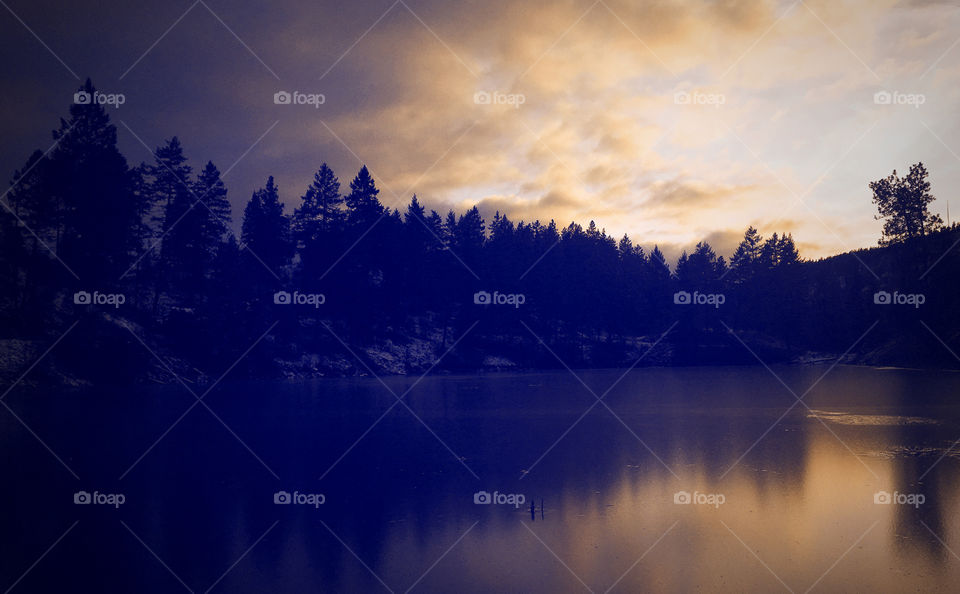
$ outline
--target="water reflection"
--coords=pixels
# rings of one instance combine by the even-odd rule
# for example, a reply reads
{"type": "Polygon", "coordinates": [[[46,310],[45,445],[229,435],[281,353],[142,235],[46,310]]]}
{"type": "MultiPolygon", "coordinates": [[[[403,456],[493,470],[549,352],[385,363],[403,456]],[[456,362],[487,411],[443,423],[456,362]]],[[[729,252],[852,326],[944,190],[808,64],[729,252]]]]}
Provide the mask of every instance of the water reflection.
{"type": "MultiPolygon", "coordinates": [[[[815,384],[802,405],[765,368],[648,369],[631,372],[588,414],[596,399],[567,373],[424,379],[408,397],[412,413],[399,406],[377,421],[394,400],[377,382],[364,380],[229,386],[209,399],[243,444],[209,416],[193,413],[122,480],[116,479],[189,404],[167,388],[136,394],[18,396],[11,404],[47,432],[55,450],[68,451],[87,484],[122,488],[130,502],[117,515],[64,504],[63,494],[76,487],[44,450],[5,419],[2,426],[8,474],[19,487],[5,494],[5,530],[26,534],[23,549],[3,555],[3,583],[11,583],[63,529],[79,517],[80,525],[30,577],[28,589],[56,589],[72,584],[152,592],[178,588],[174,574],[192,589],[235,591],[456,591],[460,592],[689,591],[903,591],[950,591],[960,577],[957,456],[947,452],[960,433],[960,410],[951,400],[960,384],[956,374],[839,367],[817,383],[825,368],[778,368],[775,372],[799,395],[815,384]],[[278,490],[325,493],[324,506],[273,505],[272,494],[278,490]],[[477,491],[524,495],[523,504],[474,504],[477,491]],[[879,492],[924,495],[922,505],[874,503],[879,492]],[[41,406],[57,406],[72,424],[44,425],[41,406]],[[93,445],[78,449],[95,427],[103,430],[93,445]],[[679,491],[690,493],[693,503],[675,503],[679,491]],[[121,519],[157,556],[125,532],[121,519]]],[[[601,395],[623,372],[594,370],[580,376],[601,395]]],[[[391,387],[401,394],[414,379],[391,378],[391,387]]]]}

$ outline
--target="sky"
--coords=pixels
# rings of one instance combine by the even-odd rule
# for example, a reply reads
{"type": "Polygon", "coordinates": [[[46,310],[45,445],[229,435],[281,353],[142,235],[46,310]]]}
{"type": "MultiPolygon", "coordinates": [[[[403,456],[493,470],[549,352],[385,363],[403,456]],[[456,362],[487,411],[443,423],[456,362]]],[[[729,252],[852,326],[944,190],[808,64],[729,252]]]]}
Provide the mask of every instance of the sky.
{"type": "Polygon", "coordinates": [[[237,220],[252,192],[273,175],[290,213],[323,161],[333,167],[345,189],[363,162],[373,172],[385,204],[403,209],[414,193],[429,209],[462,211],[476,204],[488,219],[498,210],[514,219],[590,223],[649,248],[658,243],[670,259],[704,239],[728,257],[750,224],[765,234],[792,232],[803,257],[815,258],[875,245],[881,233],[867,183],[922,160],[930,172],[935,211],[945,217],[960,181],[960,3],[931,1],[587,0],[545,2],[393,0],[335,3],[311,1],[233,3],[220,0],[72,3],[43,0],[1,0],[0,61],[5,92],[0,93],[0,168],[10,179],[33,150],[51,146],[50,132],[65,115],[82,80],[89,76],[101,93],[123,94],[123,105],[107,107],[130,165],[151,159],[150,151],[176,134],[195,169],[211,160],[222,170],[237,220]],[[275,102],[277,92],[299,93],[301,104],[275,102]]]}

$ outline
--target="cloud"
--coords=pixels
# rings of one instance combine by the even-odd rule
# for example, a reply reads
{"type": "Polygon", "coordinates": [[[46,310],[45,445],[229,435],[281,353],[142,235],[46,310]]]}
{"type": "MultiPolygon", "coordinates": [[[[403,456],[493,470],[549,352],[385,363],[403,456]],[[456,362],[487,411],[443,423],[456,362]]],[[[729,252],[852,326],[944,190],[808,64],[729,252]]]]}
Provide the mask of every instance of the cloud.
{"type": "Polygon", "coordinates": [[[496,211],[505,214],[512,220],[516,222],[522,220],[528,222],[538,220],[545,224],[551,220],[555,220],[559,226],[564,226],[570,222],[575,214],[582,211],[584,204],[579,200],[560,191],[552,191],[540,197],[527,201],[518,201],[515,196],[492,196],[481,199],[477,204],[478,208],[488,222],[496,211]]]}
{"type": "MultiPolygon", "coordinates": [[[[182,13],[182,9],[158,3],[136,8],[109,1],[87,11],[37,4],[23,7],[23,18],[82,74],[93,74],[95,84],[128,92],[128,102],[117,115],[151,147],[178,134],[195,165],[212,158],[223,171],[247,152],[227,178],[235,213],[268,175],[276,175],[285,202],[293,207],[322,161],[331,164],[345,186],[364,162],[373,171],[385,202],[402,207],[415,191],[426,205],[442,210],[479,204],[486,215],[498,210],[515,219],[595,220],[612,234],[681,248],[713,235],[722,243],[754,221],[791,229],[800,244],[819,254],[875,244],[877,231],[866,183],[877,174],[922,159],[930,165],[935,194],[960,183],[952,154],[917,123],[917,116],[946,140],[960,133],[955,112],[960,68],[947,52],[960,25],[956,11],[939,2],[833,2],[814,0],[797,5],[766,0],[609,0],[604,3],[426,0],[404,4],[303,2],[210,6],[243,41],[243,45],[199,4],[121,81],[116,80],[182,13]],[[886,87],[929,95],[922,113],[873,105],[873,92],[886,87]],[[272,94],[281,89],[323,93],[327,101],[319,108],[273,105],[272,94]],[[484,105],[473,102],[477,91],[524,95],[522,105],[484,105]],[[722,94],[722,105],[676,104],[677,91],[722,94]],[[812,210],[795,206],[790,226],[778,221],[800,194],[812,210]],[[68,9],[70,26],[51,16],[68,9]]],[[[10,171],[20,166],[65,111],[75,82],[18,23],[8,18],[0,43],[8,55],[27,55],[10,66],[13,85],[0,99],[10,137],[0,151],[0,162],[10,171]]],[[[148,152],[121,126],[121,147],[133,163],[150,157],[148,152]]]]}
{"type": "Polygon", "coordinates": [[[733,202],[739,197],[757,190],[755,185],[736,186],[712,184],[704,181],[673,179],[673,180],[653,182],[648,188],[649,197],[642,203],[644,207],[683,211],[692,209],[726,207],[734,207],[733,202]]]}

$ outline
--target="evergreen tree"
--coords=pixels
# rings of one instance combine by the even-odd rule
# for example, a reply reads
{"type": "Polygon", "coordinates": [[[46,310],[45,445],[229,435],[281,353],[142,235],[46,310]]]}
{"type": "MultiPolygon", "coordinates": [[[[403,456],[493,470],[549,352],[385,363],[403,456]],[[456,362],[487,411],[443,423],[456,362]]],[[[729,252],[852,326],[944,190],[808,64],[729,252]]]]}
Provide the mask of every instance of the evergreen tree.
{"type": "Polygon", "coordinates": [[[757,230],[752,225],[746,231],[742,240],[733,254],[730,265],[732,269],[734,282],[743,282],[751,278],[756,273],[761,254],[762,244],[762,238],[757,230]]]}
{"type": "Polygon", "coordinates": [[[293,247],[290,237],[290,229],[288,217],[283,214],[284,205],[279,201],[279,194],[272,175],[270,176],[265,187],[254,192],[244,211],[241,236],[241,249],[261,263],[253,266],[265,266],[276,275],[280,276],[284,267],[288,264],[293,254],[293,247]]]}
{"type": "Polygon", "coordinates": [[[671,275],[670,269],[662,252],[656,244],[650,255],[647,265],[648,276],[652,282],[660,284],[666,283],[669,279],[671,275]]]}
{"type": "Polygon", "coordinates": [[[801,260],[798,249],[797,249],[791,234],[786,234],[781,237],[779,248],[779,260],[778,264],[782,267],[791,266],[800,262],[801,260]]]}
{"type": "MultiPolygon", "coordinates": [[[[43,211],[53,211],[57,252],[86,284],[105,286],[115,285],[133,259],[140,245],[139,226],[141,207],[134,192],[134,179],[125,159],[117,147],[117,134],[102,104],[91,103],[70,105],[70,118],[63,121],[53,137],[59,142],[47,157],[48,162],[40,171],[44,176],[41,193],[45,194],[43,211]]],[[[88,78],[80,91],[92,94],[97,91],[88,78]]]]}
{"type": "Polygon", "coordinates": [[[365,164],[350,184],[351,192],[344,198],[348,211],[347,220],[350,225],[367,227],[375,222],[384,212],[384,208],[378,199],[379,191],[365,164]]]}
{"type": "Polygon", "coordinates": [[[693,287],[706,287],[718,279],[726,268],[725,262],[719,261],[715,252],[707,242],[699,242],[693,253],[688,256],[685,251],[678,262],[675,275],[682,285],[693,287]]]}
{"type": "Polygon", "coordinates": [[[454,235],[454,249],[457,255],[475,270],[479,267],[482,257],[481,253],[485,240],[485,223],[476,206],[475,206],[459,217],[456,224],[454,235]]]}
{"type": "Polygon", "coordinates": [[[517,241],[515,224],[505,215],[501,215],[498,210],[489,226],[489,237],[485,245],[483,258],[485,266],[484,273],[492,278],[497,284],[505,289],[513,284],[524,271],[521,264],[517,258],[519,247],[517,241]]]}
{"type": "MultiPolygon", "coordinates": [[[[442,242],[445,232],[444,223],[442,218],[437,211],[432,210],[427,220],[428,225],[433,232],[433,235],[442,242]]],[[[443,248],[442,243],[439,247],[437,248],[443,248]]]]}
{"type": "Polygon", "coordinates": [[[447,248],[451,249],[455,248],[457,229],[457,218],[455,213],[451,208],[448,212],[444,220],[442,237],[447,248]]]}
{"type": "Polygon", "coordinates": [[[162,208],[160,262],[159,266],[162,277],[158,290],[173,295],[179,305],[193,305],[195,296],[201,291],[201,279],[209,262],[202,243],[203,227],[207,212],[198,202],[193,192],[192,169],[186,162],[182,147],[177,138],[173,137],[166,145],[155,150],[156,165],[151,168],[153,192],[153,201],[162,208]]]}
{"type": "Polygon", "coordinates": [[[210,160],[197,177],[194,187],[194,193],[201,201],[206,215],[203,219],[203,224],[201,228],[204,251],[208,257],[212,257],[232,234],[230,228],[232,213],[231,206],[227,198],[227,189],[222,181],[220,172],[212,162],[210,160]]]}
{"type": "Polygon", "coordinates": [[[154,151],[154,164],[141,166],[146,179],[144,185],[147,192],[151,217],[156,224],[155,231],[158,240],[162,241],[171,228],[192,205],[195,199],[190,193],[192,172],[192,168],[186,164],[186,158],[178,138],[174,136],[163,146],[154,151]]]}
{"type": "Polygon", "coordinates": [[[344,199],[340,194],[340,182],[328,165],[324,162],[315,174],[311,184],[302,198],[301,204],[294,212],[292,218],[292,224],[294,236],[301,248],[318,240],[320,236],[339,226],[344,214],[342,207],[344,199]]]}
{"type": "Polygon", "coordinates": [[[404,222],[412,227],[411,223],[425,220],[425,209],[419,202],[415,194],[412,198],[410,203],[404,216],[404,222]]]}
{"type": "Polygon", "coordinates": [[[886,178],[868,184],[873,193],[873,203],[877,206],[879,214],[874,217],[878,220],[883,220],[883,235],[879,242],[880,246],[900,242],[915,237],[922,237],[941,228],[943,223],[939,215],[931,214],[928,209],[929,203],[936,199],[930,192],[930,185],[927,179],[928,172],[921,161],[911,166],[908,175],[903,178],[898,177],[896,171],[886,178]]]}
{"type": "Polygon", "coordinates": [[[764,242],[762,246],[758,263],[761,270],[771,270],[777,267],[780,262],[780,254],[781,242],[777,233],[774,233],[771,237],[764,242]]]}

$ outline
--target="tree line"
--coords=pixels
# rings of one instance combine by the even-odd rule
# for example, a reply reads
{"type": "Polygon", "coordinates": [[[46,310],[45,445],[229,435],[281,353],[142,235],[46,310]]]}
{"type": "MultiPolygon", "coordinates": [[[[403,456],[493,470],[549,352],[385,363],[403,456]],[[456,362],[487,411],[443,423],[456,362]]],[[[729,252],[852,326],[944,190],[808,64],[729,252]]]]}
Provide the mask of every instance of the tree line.
{"type": "MultiPolygon", "coordinates": [[[[59,350],[67,367],[141,377],[144,368],[157,364],[134,345],[131,333],[187,369],[224,367],[269,328],[270,332],[243,365],[253,374],[353,371],[343,360],[344,349],[389,369],[389,362],[372,360],[399,356],[401,368],[424,369],[458,341],[462,341],[448,365],[477,368],[493,353],[528,366],[555,365],[548,352],[577,364],[618,364],[677,322],[670,341],[670,362],[698,362],[729,328],[761,334],[780,344],[836,348],[833,341],[812,335],[802,322],[818,298],[810,294],[812,263],[802,261],[791,234],[775,233],[766,238],[750,226],[729,262],[704,241],[670,267],[658,246],[648,253],[628,236],[613,238],[595,224],[514,221],[498,212],[487,222],[475,206],[464,213],[428,211],[414,195],[402,212],[385,206],[370,172],[364,165],[345,188],[329,166],[323,162],[293,210],[287,213],[274,177],[253,193],[243,210],[239,236],[234,233],[228,190],[212,161],[195,171],[176,136],[154,150],[153,162],[130,166],[117,147],[117,130],[101,105],[75,103],[53,134],[56,144],[47,154],[37,150],[14,176],[0,217],[2,320],[13,336],[44,337],[73,317],[88,320],[88,329],[59,350]],[[124,304],[113,311],[73,301],[78,291],[124,294],[124,304]],[[479,292],[524,295],[522,306],[504,307],[476,300],[479,292]],[[723,294],[723,308],[684,303],[677,293],[723,294]],[[275,299],[280,291],[324,296],[307,308],[275,299]],[[428,352],[418,360],[417,344],[428,352]]],[[[915,204],[930,195],[921,164],[904,181],[894,175],[871,185],[885,224],[886,246],[936,232],[943,225],[915,204]]],[[[89,79],[82,90],[95,92],[89,79]]]]}

